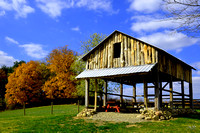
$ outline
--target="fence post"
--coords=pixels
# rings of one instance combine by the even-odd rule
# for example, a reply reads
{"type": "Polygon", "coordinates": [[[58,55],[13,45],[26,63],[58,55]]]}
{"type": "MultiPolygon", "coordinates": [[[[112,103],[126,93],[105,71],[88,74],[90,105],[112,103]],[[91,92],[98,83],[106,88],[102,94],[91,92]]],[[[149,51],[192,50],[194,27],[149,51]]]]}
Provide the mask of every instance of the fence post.
{"type": "Polygon", "coordinates": [[[25,108],[25,101],[23,104],[24,116],[26,115],[25,108]]]}

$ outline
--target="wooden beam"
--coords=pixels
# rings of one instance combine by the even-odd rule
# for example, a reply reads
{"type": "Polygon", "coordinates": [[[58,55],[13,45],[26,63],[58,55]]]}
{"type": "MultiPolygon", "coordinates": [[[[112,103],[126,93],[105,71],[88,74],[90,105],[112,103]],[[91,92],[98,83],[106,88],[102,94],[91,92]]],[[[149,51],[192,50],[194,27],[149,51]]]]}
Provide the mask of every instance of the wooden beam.
{"type": "Polygon", "coordinates": [[[159,93],[159,66],[157,69],[156,76],[155,89],[155,97],[154,102],[155,106],[155,110],[160,110],[160,106],[159,97],[160,96],[159,93]]]}
{"type": "Polygon", "coordinates": [[[194,108],[193,101],[193,92],[192,83],[189,83],[189,92],[190,104],[190,108],[194,109],[192,108],[194,108]]]}
{"type": "Polygon", "coordinates": [[[184,93],[184,81],[181,81],[181,87],[182,99],[182,108],[185,108],[185,104],[184,93]]]}
{"type": "Polygon", "coordinates": [[[88,108],[89,106],[89,82],[90,80],[89,79],[85,79],[85,107],[88,108]]]}
{"type": "Polygon", "coordinates": [[[134,82],[133,87],[133,95],[134,99],[133,97],[133,103],[137,102],[136,101],[136,84],[134,82]]]}
{"type": "Polygon", "coordinates": [[[103,106],[106,106],[107,100],[107,80],[104,80],[104,95],[103,106]]]}
{"type": "Polygon", "coordinates": [[[173,84],[172,79],[169,84],[170,94],[170,107],[172,110],[173,106],[173,92],[172,94],[173,90],[173,84]]]}
{"type": "Polygon", "coordinates": [[[120,105],[122,108],[123,104],[123,85],[124,84],[120,83],[120,105]]]}
{"type": "Polygon", "coordinates": [[[96,112],[97,106],[97,79],[95,79],[95,94],[94,105],[94,109],[96,112]]]}
{"type": "Polygon", "coordinates": [[[148,101],[147,96],[148,93],[147,90],[148,92],[147,87],[147,82],[144,80],[143,82],[144,86],[143,90],[144,88],[144,106],[147,108],[148,101]]]}

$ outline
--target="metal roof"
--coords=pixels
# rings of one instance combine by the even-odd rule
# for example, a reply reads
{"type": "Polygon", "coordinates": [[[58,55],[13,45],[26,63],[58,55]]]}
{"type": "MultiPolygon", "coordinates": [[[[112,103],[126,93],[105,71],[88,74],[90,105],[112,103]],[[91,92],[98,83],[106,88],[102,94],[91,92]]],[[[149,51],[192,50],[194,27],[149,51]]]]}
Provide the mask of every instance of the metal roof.
{"type": "Polygon", "coordinates": [[[156,64],[152,64],[136,66],[123,67],[117,68],[113,68],[97,69],[89,70],[85,70],[76,77],[77,79],[86,78],[93,78],[108,77],[115,76],[126,75],[138,73],[143,73],[150,72],[152,69],[157,63],[156,64]]]}

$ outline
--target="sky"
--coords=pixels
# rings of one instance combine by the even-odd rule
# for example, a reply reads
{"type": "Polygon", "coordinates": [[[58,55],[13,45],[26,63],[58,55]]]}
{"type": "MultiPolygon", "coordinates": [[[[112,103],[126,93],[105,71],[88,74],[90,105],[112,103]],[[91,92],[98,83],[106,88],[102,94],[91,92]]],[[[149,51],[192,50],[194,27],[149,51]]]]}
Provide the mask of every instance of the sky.
{"type": "Polygon", "coordinates": [[[71,49],[81,54],[81,41],[86,41],[92,33],[100,33],[108,35],[112,33],[114,30],[118,30],[162,49],[173,55],[197,69],[196,71],[193,71],[193,78],[194,98],[200,99],[200,49],[199,38],[191,37],[190,34],[176,30],[175,28],[179,26],[179,21],[175,20],[167,19],[165,13],[167,13],[165,6],[161,0],[96,0],[0,0],[0,65],[12,66],[14,61],[18,61],[23,60],[27,62],[31,60],[43,60],[53,49],[67,45],[69,49],[71,49]]]}

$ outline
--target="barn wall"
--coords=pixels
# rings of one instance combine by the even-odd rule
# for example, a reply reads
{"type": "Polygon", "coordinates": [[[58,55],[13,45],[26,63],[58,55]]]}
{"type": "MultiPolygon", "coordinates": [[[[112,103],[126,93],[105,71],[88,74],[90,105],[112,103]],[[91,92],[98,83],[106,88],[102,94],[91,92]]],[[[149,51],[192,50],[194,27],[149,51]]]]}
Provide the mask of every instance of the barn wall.
{"type": "Polygon", "coordinates": [[[86,69],[93,69],[110,68],[121,67],[141,65],[150,64],[158,62],[158,52],[155,48],[148,45],[144,43],[134,39],[130,37],[117,32],[116,33],[109,37],[105,43],[103,44],[90,54],[88,58],[87,59],[86,65],[86,69]],[[121,53],[119,58],[114,58],[114,44],[120,42],[121,44],[121,53]]]}
{"type": "Polygon", "coordinates": [[[159,60],[158,62],[160,71],[171,75],[181,80],[183,80],[191,83],[192,82],[192,78],[191,74],[192,76],[191,68],[190,68],[186,65],[180,61],[174,58],[173,58],[170,56],[161,51],[159,51],[159,60]]]}

